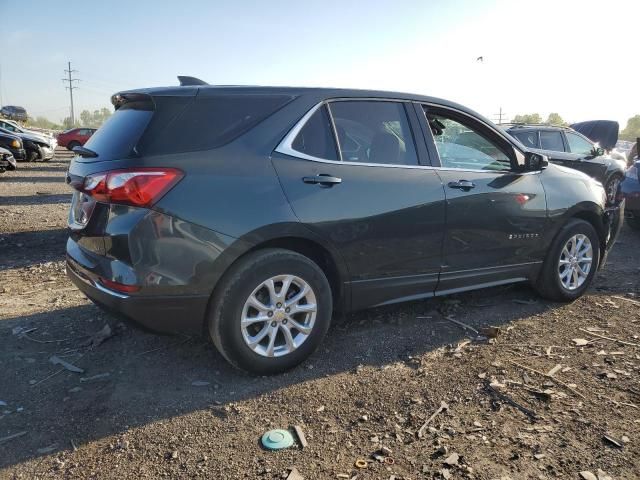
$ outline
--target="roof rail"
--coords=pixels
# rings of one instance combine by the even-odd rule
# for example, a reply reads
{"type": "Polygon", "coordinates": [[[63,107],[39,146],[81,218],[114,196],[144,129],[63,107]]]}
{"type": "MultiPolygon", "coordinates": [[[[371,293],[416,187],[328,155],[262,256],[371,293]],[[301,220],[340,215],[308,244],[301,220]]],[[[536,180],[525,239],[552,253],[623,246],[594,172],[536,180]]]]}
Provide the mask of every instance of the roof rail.
{"type": "Polygon", "coordinates": [[[208,83],[195,77],[189,76],[180,76],[180,75],[177,77],[180,83],[180,86],[190,86],[209,85],[208,83]]]}
{"type": "Polygon", "coordinates": [[[571,127],[567,125],[561,125],[549,123],[533,123],[513,122],[504,122],[497,125],[510,125],[514,127],[519,127],[523,128],[536,126],[543,127],[550,127],[566,129],[571,129],[571,127]]]}

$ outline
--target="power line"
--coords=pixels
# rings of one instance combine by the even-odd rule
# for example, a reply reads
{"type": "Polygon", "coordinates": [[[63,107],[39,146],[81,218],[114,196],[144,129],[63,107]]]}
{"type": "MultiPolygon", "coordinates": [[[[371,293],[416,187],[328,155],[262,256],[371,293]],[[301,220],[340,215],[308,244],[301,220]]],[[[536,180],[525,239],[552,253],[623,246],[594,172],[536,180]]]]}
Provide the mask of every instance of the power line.
{"type": "Polygon", "coordinates": [[[70,96],[70,107],[71,125],[75,125],[74,107],[73,98],[73,90],[79,88],[76,86],[74,86],[73,82],[79,82],[80,80],[76,78],[72,78],[72,74],[77,72],[77,70],[71,70],[71,63],[69,60],[68,65],[68,69],[63,71],[68,74],[68,78],[61,79],[64,82],[68,82],[68,86],[65,86],[66,89],[69,90],[70,96]]]}

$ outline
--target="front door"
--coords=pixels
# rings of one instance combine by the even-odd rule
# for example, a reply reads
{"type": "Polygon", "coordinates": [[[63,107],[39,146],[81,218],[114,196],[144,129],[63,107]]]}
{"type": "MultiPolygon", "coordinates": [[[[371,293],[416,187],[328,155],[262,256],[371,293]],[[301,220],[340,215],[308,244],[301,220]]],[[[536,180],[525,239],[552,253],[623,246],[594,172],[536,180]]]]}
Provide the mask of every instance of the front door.
{"type": "Polygon", "coordinates": [[[421,165],[414,135],[417,119],[411,105],[390,101],[349,100],[331,102],[316,109],[301,129],[275,151],[272,159],[286,195],[296,215],[301,221],[328,241],[340,252],[349,269],[353,309],[411,298],[433,296],[438,280],[444,232],[445,213],[443,188],[439,177],[433,169],[421,165]]]}
{"type": "Polygon", "coordinates": [[[441,275],[437,293],[449,293],[475,286],[497,284],[526,278],[544,256],[541,240],[546,227],[546,199],[538,172],[517,173],[511,170],[513,147],[488,125],[483,124],[461,112],[444,108],[428,107],[426,114],[428,129],[432,135],[427,139],[440,161],[439,173],[445,189],[447,221],[441,275]]]}

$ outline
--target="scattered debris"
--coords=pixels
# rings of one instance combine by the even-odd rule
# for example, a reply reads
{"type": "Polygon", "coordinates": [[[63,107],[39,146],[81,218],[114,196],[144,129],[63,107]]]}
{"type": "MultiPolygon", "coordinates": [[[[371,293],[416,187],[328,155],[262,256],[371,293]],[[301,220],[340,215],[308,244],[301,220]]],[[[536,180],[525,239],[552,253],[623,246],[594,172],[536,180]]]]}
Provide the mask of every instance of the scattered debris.
{"type": "Polygon", "coordinates": [[[90,377],[82,377],[80,378],[80,382],[88,382],[90,381],[102,379],[107,377],[111,374],[107,372],[107,373],[98,374],[90,377]]]}
{"type": "Polygon", "coordinates": [[[611,297],[619,300],[623,300],[631,303],[636,305],[640,305],[640,301],[635,300],[620,296],[613,296],[611,297]]]}
{"type": "Polygon", "coordinates": [[[264,433],[261,439],[262,445],[269,450],[277,450],[289,448],[293,445],[294,441],[293,437],[289,431],[281,429],[274,429],[276,430],[271,430],[264,433]]]}
{"type": "Polygon", "coordinates": [[[316,412],[320,413],[325,411],[325,407],[326,406],[322,405],[316,409],[316,412]]]}
{"type": "Polygon", "coordinates": [[[579,474],[583,480],[598,480],[598,478],[592,472],[588,471],[581,471],[579,474]]]}
{"type": "Polygon", "coordinates": [[[292,467],[290,470],[289,474],[286,478],[286,480],[304,480],[304,478],[299,472],[296,467],[292,467]]]}
{"type": "Polygon", "coordinates": [[[478,335],[480,332],[471,326],[464,323],[455,319],[450,316],[443,316],[445,319],[465,329],[471,330],[473,332],[478,335]]]}
{"type": "Polygon", "coordinates": [[[441,401],[439,408],[431,415],[419,429],[417,434],[418,438],[422,438],[424,436],[424,432],[425,430],[428,426],[431,421],[439,414],[443,411],[448,409],[449,408],[447,403],[443,401],[441,401]]]}
{"type": "Polygon", "coordinates": [[[558,364],[546,373],[547,376],[552,377],[559,371],[562,369],[562,365],[558,364]]]}
{"type": "Polygon", "coordinates": [[[72,372],[77,373],[84,373],[84,370],[62,359],[55,355],[49,358],[49,362],[53,364],[54,365],[59,365],[63,367],[65,369],[72,372]]]}
{"type": "Polygon", "coordinates": [[[193,381],[191,384],[192,386],[197,387],[201,387],[210,385],[210,382],[206,381],[193,381]]]}
{"type": "Polygon", "coordinates": [[[507,395],[499,391],[495,388],[489,382],[485,382],[486,390],[491,394],[496,397],[500,400],[509,404],[516,408],[529,417],[531,420],[536,421],[539,419],[538,415],[533,411],[523,406],[517,402],[507,395]]]}
{"type": "Polygon", "coordinates": [[[603,440],[604,440],[610,444],[618,448],[623,448],[624,444],[619,440],[609,435],[605,434],[604,436],[603,434],[603,440]]]}
{"type": "Polygon", "coordinates": [[[513,299],[512,302],[518,304],[529,305],[533,305],[538,303],[538,301],[533,299],[529,300],[517,299],[513,299]]]}
{"type": "Polygon", "coordinates": [[[581,346],[586,346],[590,344],[591,342],[585,339],[579,338],[574,338],[572,340],[576,346],[580,347],[581,346]]]}
{"type": "Polygon", "coordinates": [[[631,346],[640,347],[640,344],[625,341],[609,337],[593,332],[591,332],[585,329],[580,328],[578,329],[589,334],[590,335],[607,340],[616,342],[622,344],[631,346]]]}
{"type": "Polygon", "coordinates": [[[27,434],[27,431],[24,431],[14,434],[4,437],[0,438],[0,444],[22,436],[27,434]]]}
{"type": "Polygon", "coordinates": [[[443,462],[444,463],[451,466],[455,466],[458,465],[459,460],[459,456],[457,453],[453,453],[447,457],[443,462]]]}
{"type": "Polygon", "coordinates": [[[551,379],[556,383],[566,388],[576,395],[583,399],[587,398],[579,392],[572,386],[561,381],[554,377],[549,376],[543,372],[537,370],[530,367],[525,366],[513,361],[507,360],[512,364],[521,368],[551,379]]]}
{"type": "Polygon", "coordinates": [[[105,324],[103,328],[91,336],[91,338],[85,343],[91,346],[92,349],[100,345],[105,341],[110,338],[114,335],[112,330],[109,324],[105,324]]]}
{"type": "Polygon", "coordinates": [[[47,454],[52,452],[57,448],[57,444],[55,443],[43,448],[37,449],[37,453],[43,455],[43,454],[47,454]]]}
{"type": "Polygon", "coordinates": [[[356,468],[363,469],[367,468],[368,466],[368,464],[366,460],[362,459],[357,459],[354,464],[356,468]]]}
{"type": "Polygon", "coordinates": [[[490,326],[486,327],[482,327],[480,330],[480,334],[488,338],[496,338],[502,333],[502,329],[499,327],[493,326],[490,326]]]}
{"type": "Polygon", "coordinates": [[[302,448],[303,449],[307,448],[308,447],[308,443],[305,436],[301,426],[296,425],[295,427],[294,425],[294,430],[302,448]]]}

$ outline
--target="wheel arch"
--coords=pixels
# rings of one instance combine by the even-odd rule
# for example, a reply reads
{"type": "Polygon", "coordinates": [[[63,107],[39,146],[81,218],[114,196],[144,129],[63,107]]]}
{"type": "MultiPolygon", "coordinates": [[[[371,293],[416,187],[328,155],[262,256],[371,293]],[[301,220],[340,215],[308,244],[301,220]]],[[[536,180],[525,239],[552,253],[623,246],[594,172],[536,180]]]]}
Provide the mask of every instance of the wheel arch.
{"type": "MultiPolygon", "coordinates": [[[[326,245],[311,232],[304,229],[295,233],[291,232],[287,235],[281,236],[257,235],[255,231],[251,236],[253,241],[248,243],[244,243],[243,247],[232,259],[225,262],[224,270],[216,280],[215,285],[210,295],[206,311],[209,312],[219,287],[224,277],[235,265],[249,254],[260,250],[272,248],[279,248],[292,251],[305,256],[315,262],[327,276],[333,297],[334,310],[341,313],[349,311],[351,298],[347,283],[348,275],[346,265],[342,260],[339,254],[326,245]],[[257,236],[260,240],[256,241],[257,236]]],[[[205,319],[202,326],[206,332],[207,324],[205,319]]]]}

